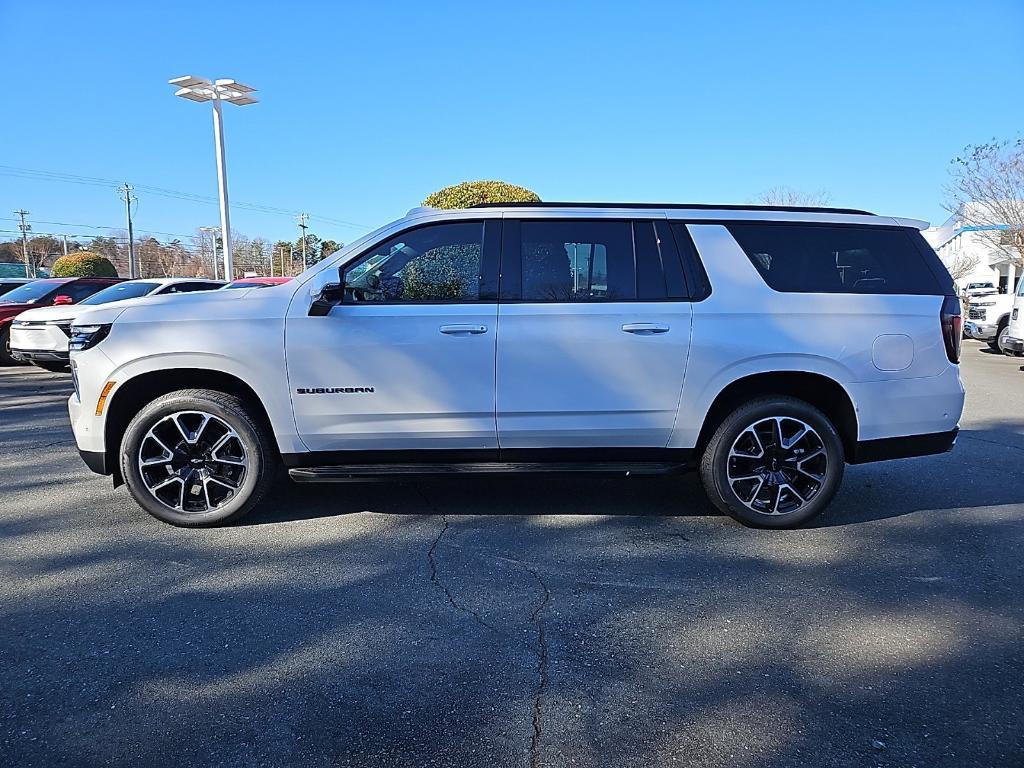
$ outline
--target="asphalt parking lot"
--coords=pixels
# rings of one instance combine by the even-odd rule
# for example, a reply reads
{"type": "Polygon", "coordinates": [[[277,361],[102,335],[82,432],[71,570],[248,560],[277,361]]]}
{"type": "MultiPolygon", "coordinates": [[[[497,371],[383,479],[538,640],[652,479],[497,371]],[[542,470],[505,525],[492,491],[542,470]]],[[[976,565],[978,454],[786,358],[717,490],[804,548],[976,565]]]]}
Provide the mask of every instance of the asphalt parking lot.
{"type": "Polygon", "coordinates": [[[149,518],[106,478],[90,475],[75,452],[65,410],[70,378],[27,368],[0,368],[0,765],[451,766],[1019,766],[1024,764],[1024,374],[1021,364],[966,341],[962,371],[969,395],[961,439],[951,455],[848,468],[844,489],[813,528],[786,532],[750,531],[711,511],[694,477],[620,480],[524,478],[282,488],[241,526],[205,531],[177,530],[149,518]]]}

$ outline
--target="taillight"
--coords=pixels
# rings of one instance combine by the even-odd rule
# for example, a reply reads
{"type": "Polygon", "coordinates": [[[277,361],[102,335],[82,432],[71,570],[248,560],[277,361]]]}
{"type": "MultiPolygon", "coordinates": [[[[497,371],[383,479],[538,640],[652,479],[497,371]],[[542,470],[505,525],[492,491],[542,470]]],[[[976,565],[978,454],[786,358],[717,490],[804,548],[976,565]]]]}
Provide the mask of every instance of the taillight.
{"type": "Polygon", "coordinates": [[[941,328],[948,359],[953,363],[959,363],[962,334],[962,326],[961,307],[959,299],[954,296],[946,296],[943,303],[940,316],[941,328]]]}

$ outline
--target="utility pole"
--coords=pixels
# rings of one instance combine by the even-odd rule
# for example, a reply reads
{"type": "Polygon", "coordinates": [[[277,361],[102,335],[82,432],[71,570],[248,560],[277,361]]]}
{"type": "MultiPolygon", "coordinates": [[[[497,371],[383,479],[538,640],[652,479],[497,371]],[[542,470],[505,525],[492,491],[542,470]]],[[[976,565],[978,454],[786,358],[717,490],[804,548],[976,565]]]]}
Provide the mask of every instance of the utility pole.
{"type": "MultiPolygon", "coordinates": [[[[69,234],[63,234],[61,235],[63,242],[63,256],[66,257],[68,256],[68,240],[69,234]]],[[[73,237],[75,235],[70,235],[73,237]]]]}
{"type": "Polygon", "coordinates": [[[127,182],[118,190],[123,193],[123,196],[126,207],[128,238],[129,272],[129,279],[137,279],[139,276],[138,266],[136,262],[134,247],[133,226],[131,211],[131,204],[135,199],[131,194],[133,189],[127,182]]]}
{"type": "Polygon", "coordinates": [[[13,213],[21,218],[19,226],[22,237],[23,254],[25,261],[25,274],[26,278],[34,277],[33,270],[31,270],[27,243],[27,233],[31,230],[31,226],[25,223],[25,217],[31,213],[21,208],[13,213]]]}
{"type": "Polygon", "coordinates": [[[306,231],[308,227],[306,222],[310,216],[306,213],[300,213],[298,217],[298,223],[301,233],[302,265],[303,271],[307,270],[307,254],[306,231]]]}

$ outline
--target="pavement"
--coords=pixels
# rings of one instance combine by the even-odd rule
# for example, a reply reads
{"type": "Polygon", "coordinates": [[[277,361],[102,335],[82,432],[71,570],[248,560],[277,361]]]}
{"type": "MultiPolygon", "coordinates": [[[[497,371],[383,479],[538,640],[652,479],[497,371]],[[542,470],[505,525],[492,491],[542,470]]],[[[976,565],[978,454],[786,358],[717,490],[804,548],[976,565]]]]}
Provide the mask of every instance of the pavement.
{"type": "Polygon", "coordinates": [[[969,396],[961,436],[952,454],[848,468],[843,488],[830,509],[809,528],[779,532],[748,530],[711,510],[695,477],[622,479],[459,479],[385,484],[282,487],[241,526],[211,530],[181,530],[159,523],[133,504],[127,492],[88,472],[76,454],[65,411],[70,379],[29,368],[0,368],[0,765],[21,766],[654,766],[1024,766],[1024,480],[1024,364],[965,340],[962,371],[969,396]]]}

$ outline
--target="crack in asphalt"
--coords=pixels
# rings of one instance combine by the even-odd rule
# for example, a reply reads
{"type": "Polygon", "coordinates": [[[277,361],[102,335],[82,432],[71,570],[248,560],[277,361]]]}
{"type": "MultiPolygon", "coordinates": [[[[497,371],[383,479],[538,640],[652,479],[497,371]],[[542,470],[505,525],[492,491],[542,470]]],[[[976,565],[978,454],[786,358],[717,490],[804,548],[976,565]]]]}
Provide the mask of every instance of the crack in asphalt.
{"type": "Polygon", "coordinates": [[[534,695],[532,722],[533,733],[530,744],[530,768],[537,768],[541,765],[539,751],[540,741],[543,731],[542,725],[543,707],[543,701],[549,685],[548,665],[549,661],[549,650],[542,621],[539,616],[551,601],[551,592],[537,571],[525,565],[523,567],[531,574],[538,583],[543,591],[542,600],[538,603],[531,616],[531,623],[535,626],[537,633],[537,643],[535,648],[531,648],[537,658],[537,670],[538,682],[534,695]]]}
{"type": "MultiPolygon", "coordinates": [[[[537,685],[534,690],[531,720],[532,731],[529,750],[529,768],[537,768],[541,765],[539,749],[543,728],[542,722],[544,698],[549,686],[549,649],[541,614],[551,601],[551,592],[537,570],[520,560],[494,555],[494,559],[514,563],[530,574],[541,588],[542,596],[531,613],[530,622],[536,630],[536,643],[527,643],[526,647],[536,658],[537,685]]],[[[450,527],[446,514],[438,511],[423,491],[417,487],[417,491],[429,509],[442,520],[441,528],[427,552],[427,557],[431,571],[431,582],[442,591],[448,603],[457,610],[470,616],[474,621],[495,634],[508,637],[506,633],[490,624],[474,610],[458,601],[440,575],[436,553],[437,548],[450,527]]]]}
{"type": "MultiPolygon", "coordinates": [[[[455,597],[447,585],[441,578],[435,553],[440,542],[449,528],[449,524],[446,514],[440,513],[442,524],[441,528],[428,551],[427,556],[431,571],[431,582],[441,590],[449,604],[458,611],[468,614],[477,624],[492,632],[500,633],[498,629],[481,617],[477,611],[459,602],[455,597]]],[[[416,488],[419,494],[430,509],[436,514],[438,513],[421,489],[416,488]]]]}

